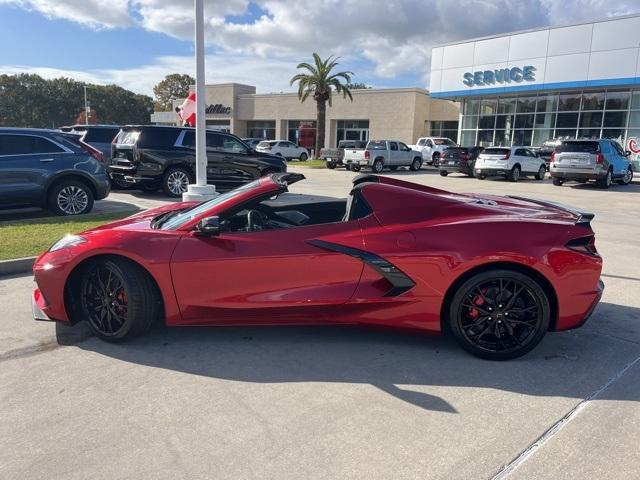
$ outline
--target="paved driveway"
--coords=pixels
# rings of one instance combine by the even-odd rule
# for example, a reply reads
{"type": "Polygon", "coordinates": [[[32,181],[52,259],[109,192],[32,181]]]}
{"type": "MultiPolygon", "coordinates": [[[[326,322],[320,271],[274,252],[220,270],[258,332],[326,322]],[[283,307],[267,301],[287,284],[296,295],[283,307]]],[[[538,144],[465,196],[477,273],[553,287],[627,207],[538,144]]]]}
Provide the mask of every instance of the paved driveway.
{"type": "MultiPolygon", "coordinates": [[[[603,191],[589,186],[554,187],[548,182],[523,181],[516,184],[426,173],[397,173],[400,177],[451,190],[524,195],[564,202],[594,211],[599,250],[605,259],[604,276],[606,288],[602,303],[583,329],[548,335],[537,349],[523,358],[505,363],[486,362],[463,353],[451,340],[351,328],[261,328],[157,329],[143,339],[116,346],[88,338],[83,327],[68,328],[31,321],[28,301],[32,280],[28,277],[0,278],[0,299],[3,309],[0,337],[0,478],[106,478],[325,479],[346,478],[379,479],[560,478],[638,478],[640,461],[640,281],[638,254],[640,246],[640,184],[603,191]]],[[[342,171],[299,169],[309,177],[291,190],[345,196],[353,174],[342,171]]]]}

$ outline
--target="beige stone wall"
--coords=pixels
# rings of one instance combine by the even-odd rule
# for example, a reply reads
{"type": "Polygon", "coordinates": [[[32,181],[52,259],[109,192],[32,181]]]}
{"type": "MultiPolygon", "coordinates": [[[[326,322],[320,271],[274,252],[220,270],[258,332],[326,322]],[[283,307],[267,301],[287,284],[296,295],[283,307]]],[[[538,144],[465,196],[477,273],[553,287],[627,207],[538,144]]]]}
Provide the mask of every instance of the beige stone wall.
{"type": "MultiPolygon", "coordinates": [[[[326,145],[334,145],[336,140],[337,120],[369,120],[369,138],[374,139],[395,139],[408,143],[414,143],[417,138],[428,134],[428,122],[435,120],[459,120],[459,105],[450,101],[429,98],[426,90],[418,88],[394,88],[392,89],[378,89],[356,90],[352,92],[353,100],[345,99],[340,95],[334,95],[331,107],[327,107],[326,132],[326,145]]],[[[231,132],[243,137],[247,132],[247,120],[270,120],[276,122],[276,138],[287,138],[287,120],[314,120],[316,116],[316,105],[312,98],[308,98],[304,103],[300,102],[296,93],[270,94],[255,94],[255,87],[237,84],[224,84],[220,85],[207,85],[206,105],[220,103],[233,108],[231,114],[207,115],[207,119],[231,119],[231,132]]]]}

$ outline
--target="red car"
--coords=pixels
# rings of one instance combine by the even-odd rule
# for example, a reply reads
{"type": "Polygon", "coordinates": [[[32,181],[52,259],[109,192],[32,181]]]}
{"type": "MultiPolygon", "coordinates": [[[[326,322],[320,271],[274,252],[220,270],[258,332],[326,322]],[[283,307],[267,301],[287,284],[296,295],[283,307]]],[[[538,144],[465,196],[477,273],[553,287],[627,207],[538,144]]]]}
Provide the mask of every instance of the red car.
{"type": "Polygon", "coordinates": [[[522,198],[457,194],[392,178],[358,175],[347,200],[287,193],[289,184],[304,179],[304,175],[278,172],[199,204],[170,204],[60,240],[36,260],[33,271],[38,286],[33,295],[34,318],[73,324],[85,319],[99,338],[115,342],[145,332],[152,323],[160,319],[170,326],[310,324],[362,324],[438,333],[448,329],[466,351],[488,359],[509,359],[532,350],[547,332],[571,329],[582,325],[598,303],[604,287],[600,279],[602,261],[595,248],[593,232],[589,223],[593,216],[555,204],[522,198]]]}

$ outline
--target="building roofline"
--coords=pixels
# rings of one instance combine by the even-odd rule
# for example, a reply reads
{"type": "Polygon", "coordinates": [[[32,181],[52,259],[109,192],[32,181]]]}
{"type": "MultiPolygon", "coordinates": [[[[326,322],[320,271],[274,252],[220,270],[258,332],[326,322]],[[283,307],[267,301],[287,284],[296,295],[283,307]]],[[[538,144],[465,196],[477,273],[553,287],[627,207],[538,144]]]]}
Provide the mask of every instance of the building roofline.
{"type": "MultiPolygon", "coordinates": [[[[391,88],[381,88],[359,89],[355,89],[351,90],[352,95],[383,93],[421,93],[426,95],[430,94],[428,90],[420,87],[395,87],[391,88]]],[[[238,97],[258,97],[281,96],[293,96],[297,97],[297,92],[273,92],[269,93],[239,94],[238,97]]]]}
{"type": "Polygon", "coordinates": [[[432,49],[480,41],[504,37],[521,34],[547,30],[552,30],[576,26],[607,22],[631,18],[640,17],[640,13],[636,13],[622,16],[609,17],[574,23],[534,28],[509,32],[480,37],[449,42],[432,46],[432,49]]]}

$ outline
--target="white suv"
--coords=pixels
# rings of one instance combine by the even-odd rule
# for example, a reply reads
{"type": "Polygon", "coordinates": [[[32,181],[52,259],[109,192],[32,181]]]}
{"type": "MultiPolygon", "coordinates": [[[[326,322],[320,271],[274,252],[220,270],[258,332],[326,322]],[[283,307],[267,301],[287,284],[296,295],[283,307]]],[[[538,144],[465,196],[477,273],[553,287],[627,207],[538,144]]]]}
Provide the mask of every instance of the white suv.
{"type": "Polygon", "coordinates": [[[489,176],[502,176],[511,181],[516,182],[522,176],[534,176],[538,180],[543,180],[546,173],[546,164],[543,158],[539,157],[538,154],[528,147],[520,146],[514,146],[510,147],[488,147],[481,153],[475,163],[474,170],[476,178],[482,180],[489,176]]]}
{"type": "Polygon", "coordinates": [[[255,147],[256,151],[280,156],[286,159],[298,159],[301,161],[306,161],[309,157],[309,153],[307,149],[289,141],[279,140],[271,140],[267,141],[262,141],[255,147]]]}

